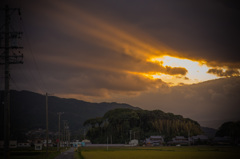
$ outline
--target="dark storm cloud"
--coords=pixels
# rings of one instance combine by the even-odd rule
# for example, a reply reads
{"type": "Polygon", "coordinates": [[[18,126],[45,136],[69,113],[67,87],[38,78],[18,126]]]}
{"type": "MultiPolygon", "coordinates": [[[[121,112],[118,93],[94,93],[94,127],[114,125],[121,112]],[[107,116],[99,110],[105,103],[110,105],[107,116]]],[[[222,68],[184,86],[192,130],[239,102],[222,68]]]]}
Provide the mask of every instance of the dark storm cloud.
{"type": "MultiPolygon", "coordinates": [[[[240,26],[238,22],[240,18],[240,11],[236,1],[216,1],[212,0],[208,1],[198,1],[184,0],[180,1],[176,0],[164,1],[151,0],[147,1],[143,0],[119,1],[104,0],[100,1],[96,0],[90,1],[73,1],[65,2],[75,6],[80,10],[86,10],[98,18],[110,20],[117,24],[122,22],[122,20],[132,26],[142,30],[149,35],[171,47],[179,52],[178,56],[187,57],[194,59],[203,59],[212,64],[216,61],[220,66],[220,62],[225,65],[233,65],[238,68],[240,59],[238,55],[239,49],[238,41],[239,43],[240,32],[239,30],[240,26]]],[[[28,1],[17,2],[22,6],[31,11],[38,10],[36,19],[39,23],[47,23],[52,24],[53,27],[61,27],[61,25],[56,26],[55,22],[48,21],[46,22],[47,18],[41,13],[51,9],[58,12],[59,16],[64,16],[64,12],[56,9],[57,3],[63,2],[65,1],[54,1],[50,2],[44,1],[28,1]]],[[[68,18],[77,19],[77,15],[73,15],[68,18]]],[[[35,15],[27,14],[26,16],[30,18],[35,15]]],[[[30,22],[36,22],[34,19],[30,22]]]]}
{"type": "Polygon", "coordinates": [[[239,67],[240,56],[238,56],[239,50],[239,40],[240,34],[239,27],[240,11],[236,1],[195,1],[187,0],[177,1],[179,0],[161,1],[152,0],[148,1],[142,0],[122,1],[111,1],[105,0],[100,2],[96,1],[90,5],[86,1],[84,6],[96,13],[100,13],[104,14],[101,8],[105,8],[106,14],[111,13],[111,15],[117,16],[137,27],[142,29],[153,37],[164,43],[170,47],[181,53],[177,56],[192,58],[190,59],[204,59],[211,64],[216,63],[219,65],[230,65],[233,67],[239,67]]]}
{"type": "Polygon", "coordinates": [[[220,77],[226,77],[239,76],[240,74],[240,72],[236,69],[232,69],[224,71],[223,69],[210,69],[209,68],[208,73],[214,74],[220,77]]]}

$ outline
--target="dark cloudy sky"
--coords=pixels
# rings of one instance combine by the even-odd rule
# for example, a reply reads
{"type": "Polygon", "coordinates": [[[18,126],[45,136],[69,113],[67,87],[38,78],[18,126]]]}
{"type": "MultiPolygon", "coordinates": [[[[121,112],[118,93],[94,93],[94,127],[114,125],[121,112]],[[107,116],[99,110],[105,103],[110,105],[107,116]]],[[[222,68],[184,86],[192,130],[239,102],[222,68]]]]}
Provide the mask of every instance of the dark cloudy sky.
{"type": "MultiPolygon", "coordinates": [[[[228,0],[130,0],[50,0],[25,0],[17,1],[11,0],[7,2],[1,2],[1,9],[7,3],[12,7],[20,7],[22,20],[19,20],[17,13],[12,15],[12,30],[19,29],[24,32],[22,40],[20,44],[24,46],[24,50],[20,51],[24,54],[24,65],[11,66],[12,73],[11,78],[11,88],[21,90],[28,90],[41,93],[48,92],[60,97],[80,99],[95,102],[107,101],[112,102],[125,102],[146,109],[157,109],[182,115],[198,121],[205,126],[217,127],[221,122],[231,120],[238,120],[240,112],[240,81],[239,76],[240,66],[239,45],[240,29],[240,8],[236,1],[228,0]]],[[[4,19],[4,12],[1,11],[1,18],[4,19]]]]}

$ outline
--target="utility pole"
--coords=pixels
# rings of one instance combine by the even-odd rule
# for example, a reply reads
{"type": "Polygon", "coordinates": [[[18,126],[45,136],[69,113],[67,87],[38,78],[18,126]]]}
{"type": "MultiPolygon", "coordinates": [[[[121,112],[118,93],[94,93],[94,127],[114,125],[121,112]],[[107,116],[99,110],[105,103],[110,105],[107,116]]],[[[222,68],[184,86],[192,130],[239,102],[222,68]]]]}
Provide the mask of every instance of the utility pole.
{"type": "Polygon", "coordinates": [[[68,130],[68,146],[70,147],[71,146],[70,143],[70,130],[68,130]]]}
{"type": "Polygon", "coordinates": [[[5,30],[1,34],[3,33],[5,38],[4,43],[4,47],[0,46],[0,49],[4,49],[4,52],[0,54],[0,64],[3,64],[5,67],[5,74],[4,72],[5,78],[5,83],[4,102],[4,159],[9,159],[10,157],[10,151],[9,147],[10,137],[10,89],[9,85],[10,77],[10,64],[18,64],[23,63],[22,58],[23,60],[23,55],[18,55],[15,53],[10,53],[10,49],[22,49],[22,47],[18,47],[16,43],[13,43],[13,39],[15,39],[15,42],[17,38],[20,38],[21,32],[10,32],[10,16],[9,12],[10,10],[14,12],[14,11],[18,10],[19,16],[20,14],[20,9],[14,8],[15,9],[9,8],[6,4],[5,11],[5,22],[4,27],[5,25],[5,30]],[[10,39],[12,40],[10,43],[10,39]]]}
{"type": "Polygon", "coordinates": [[[85,141],[86,131],[85,133],[86,129],[84,127],[84,139],[85,141]]]}
{"type": "Polygon", "coordinates": [[[58,132],[59,130],[58,135],[58,146],[57,151],[61,150],[60,149],[60,141],[61,143],[60,136],[60,118],[63,113],[64,115],[64,112],[60,112],[56,113],[58,114],[58,132]]]}
{"type": "Polygon", "coordinates": [[[190,147],[190,131],[188,127],[188,144],[190,147]]]}
{"type": "Polygon", "coordinates": [[[69,128],[68,123],[66,123],[65,128],[65,133],[66,131],[65,135],[66,143],[67,147],[69,147],[69,142],[68,138],[69,134],[69,128]]]}
{"type": "Polygon", "coordinates": [[[65,137],[66,143],[66,147],[68,147],[68,127],[66,123],[66,132],[65,137]]]}
{"type": "Polygon", "coordinates": [[[130,142],[131,140],[131,136],[132,130],[130,130],[130,142]]]}
{"type": "Polygon", "coordinates": [[[107,137],[107,152],[108,150],[108,135],[107,137]]]}
{"type": "Polygon", "coordinates": [[[111,135],[111,145],[112,143],[112,133],[111,135]]]}
{"type": "Polygon", "coordinates": [[[49,136],[48,131],[48,93],[46,93],[46,159],[48,155],[48,140],[49,136]]]}
{"type": "Polygon", "coordinates": [[[65,148],[66,136],[66,124],[67,120],[63,120],[64,125],[63,128],[63,142],[65,148]]]}

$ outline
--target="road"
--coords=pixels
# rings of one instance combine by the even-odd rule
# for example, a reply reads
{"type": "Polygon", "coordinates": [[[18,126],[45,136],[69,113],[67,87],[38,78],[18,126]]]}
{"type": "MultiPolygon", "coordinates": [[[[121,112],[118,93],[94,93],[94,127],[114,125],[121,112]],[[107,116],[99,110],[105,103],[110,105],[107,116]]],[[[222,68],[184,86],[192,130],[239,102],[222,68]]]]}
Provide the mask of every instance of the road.
{"type": "Polygon", "coordinates": [[[66,151],[61,153],[60,155],[55,158],[56,159],[73,159],[74,153],[74,148],[73,147],[71,148],[70,149],[66,151]]]}

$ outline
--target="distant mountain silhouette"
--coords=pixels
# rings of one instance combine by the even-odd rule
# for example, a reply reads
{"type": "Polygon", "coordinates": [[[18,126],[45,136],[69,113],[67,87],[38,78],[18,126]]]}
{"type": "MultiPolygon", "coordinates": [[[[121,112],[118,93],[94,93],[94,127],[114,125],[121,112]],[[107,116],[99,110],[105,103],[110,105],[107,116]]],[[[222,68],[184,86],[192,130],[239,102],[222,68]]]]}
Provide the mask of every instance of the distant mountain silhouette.
{"type": "MultiPolygon", "coordinates": [[[[58,129],[58,117],[57,112],[63,112],[65,113],[61,116],[61,120],[67,120],[69,124],[70,130],[73,132],[80,129],[84,121],[90,118],[99,117],[103,116],[106,112],[112,109],[119,108],[141,109],[127,104],[113,103],[92,103],[74,99],[69,99],[61,98],[53,96],[48,96],[49,120],[49,130],[56,132],[58,129]]],[[[15,137],[17,133],[22,132],[26,132],[29,130],[40,128],[45,129],[46,121],[46,100],[45,95],[40,94],[28,91],[16,91],[12,90],[10,94],[11,104],[11,135],[15,137]]],[[[1,91],[1,115],[0,122],[1,130],[3,130],[3,119],[4,115],[3,102],[4,100],[3,91],[1,91]]],[[[1,136],[1,140],[3,137],[3,131],[1,131],[1,136]]]]}
{"type": "Polygon", "coordinates": [[[210,138],[214,138],[217,131],[217,129],[206,127],[201,127],[202,132],[203,130],[204,135],[208,136],[210,138]]]}

